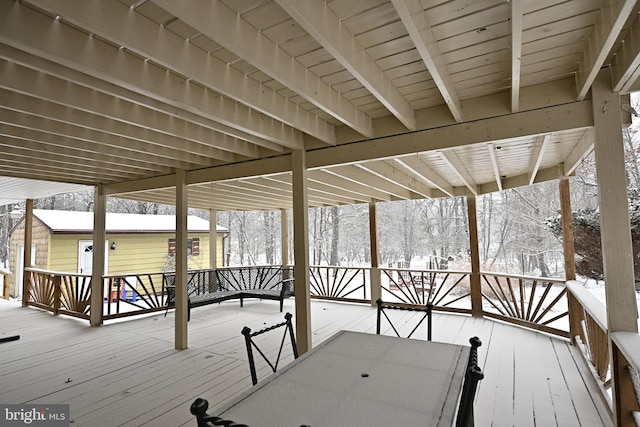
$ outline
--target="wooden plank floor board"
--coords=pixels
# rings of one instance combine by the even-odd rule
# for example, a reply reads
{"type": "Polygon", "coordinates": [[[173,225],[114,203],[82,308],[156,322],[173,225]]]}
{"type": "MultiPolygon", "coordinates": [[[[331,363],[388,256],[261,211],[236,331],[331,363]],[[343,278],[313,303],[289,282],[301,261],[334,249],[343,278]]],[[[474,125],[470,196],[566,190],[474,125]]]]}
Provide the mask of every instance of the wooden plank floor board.
{"type": "Polygon", "coordinates": [[[549,346],[545,346],[545,351],[538,351],[542,367],[546,369],[546,375],[548,387],[547,394],[551,397],[552,405],[552,411],[551,413],[554,417],[554,425],[559,425],[560,420],[562,420],[562,426],[573,427],[580,425],[574,404],[571,398],[569,389],[564,375],[560,367],[558,358],[560,353],[568,351],[568,344],[559,342],[554,346],[555,340],[549,338],[539,333],[538,340],[548,341],[549,346]]]}
{"type": "Polygon", "coordinates": [[[479,349],[484,351],[484,357],[480,357],[480,363],[485,377],[481,382],[478,389],[475,408],[475,414],[478,426],[507,427],[517,425],[514,416],[514,356],[514,331],[510,328],[495,322],[489,337],[482,336],[483,346],[479,349]]]}
{"type": "Polygon", "coordinates": [[[563,372],[563,377],[568,388],[570,397],[581,426],[599,426],[603,425],[608,426],[612,425],[610,418],[604,415],[607,411],[606,407],[597,393],[587,370],[582,361],[577,348],[558,342],[553,342],[556,349],[557,358],[559,365],[563,372]]]}
{"type": "MultiPolygon", "coordinates": [[[[194,309],[189,324],[189,349],[181,351],[174,350],[174,312],[161,312],[140,318],[110,322],[98,328],[90,328],[87,322],[50,314],[38,309],[20,307],[13,303],[0,300],[0,324],[4,333],[20,333],[20,340],[1,344],[0,349],[0,403],[69,403],[75,427],[103,427],[118,426],[137,427],[194,426],[195,422],[188,405],[198,396],[209,400],[211,412],[251,387],[245,345],[240,331],[245,324],[255,330],[283,321],[284,315],[274,301],[247,300],[243,308],[235,301],[194,309]]],[[[434,316],[434,340],[467,345],[470,337],[476,335],[483,341],[478,356],[486,378],[479,385],[476,403],[476,425],[501,427],[518,426],[610,426],[602,418],[603,408],[591,394],[579,365],[580,361],[567,341],[491,320],[436,312],[434,316]]],[[[312,340],[315,346],[342,329],[375,333],[376,308],[369,305],[325,302],[314,299],[311,303],[312,340]]],[[[269,352],[276,352],[281,335],[277,334],[265,345],[269,352]]],[[[294,300],[285,301],[285,311],[294,312],[294,300]]],[[[271,375],[263,364],[258,376],[271,375]]],[[[403,312],[405,326],[412,319],[403,312]]],[[[289,354],[284,362],[293,359],[289,354]]]]}

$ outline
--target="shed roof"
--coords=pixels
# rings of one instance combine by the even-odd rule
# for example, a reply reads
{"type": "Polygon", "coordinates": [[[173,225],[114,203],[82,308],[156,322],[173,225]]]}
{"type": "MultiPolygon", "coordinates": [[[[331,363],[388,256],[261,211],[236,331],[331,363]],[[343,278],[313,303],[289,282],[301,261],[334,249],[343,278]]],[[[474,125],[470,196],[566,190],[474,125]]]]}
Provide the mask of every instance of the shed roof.
{"type": "MultiPolygon", "coordinates": [[[[148,233],[171,232],[175,231],[175,215],[152,215],[117,213],[106,213],[106,229],[107,233],[125,232],[148,233]]],[[[35,209],[33,214],[54,232],[67,233],[89,233],[93,231],[93,212],[66,211],[52,210],[39,210],[35,209]]],[[[189,232],[209,232],[209,221],[196,216],[190,215],[187,219],[187,227],[189,232]]],[[[216,232],[229,232],[226,228],[217,225],[216,232]]]]}

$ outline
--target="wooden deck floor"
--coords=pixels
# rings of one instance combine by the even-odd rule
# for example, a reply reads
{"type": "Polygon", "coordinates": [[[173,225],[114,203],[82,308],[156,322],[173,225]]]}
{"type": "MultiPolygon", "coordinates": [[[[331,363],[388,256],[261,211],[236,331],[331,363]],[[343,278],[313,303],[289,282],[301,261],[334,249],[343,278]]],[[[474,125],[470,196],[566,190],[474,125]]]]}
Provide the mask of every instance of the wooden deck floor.
{"type": "MultiPolygon", "coordinates": [[[[189,350],[179,351],[173,349],[173,312],[166,317],[161,314],[90,328],[84,321],[51,314],[0,300],[0,336],[20,334],[21,340],[0,344],[0,403],[69,404],[73,426],[196,426],[195,420],[187,408],[196,397],[205,397],[214,409],[251,386],[241,329],[245,324],[255,330],[282,320],[276,301],[247,301],[241,310],[237,301],[194,309],[189,327],[189,350]]],[[[476,426],[609,426],[605,407],[596,395],[591,395],[578,352],[564,340],[497,322],[463,316],[436,314],[434,318],[434,340],[464,344],[474,335],[481,337],[480,362],[486,375],[479,388],[476,405],[476,426]]],[[[375,309],[369,306],[312,301],[313,341],[317,344],[341,329],[375,333],[375,309]]],[[[285,301],[285,311],[294,311],[294,300],[285,301]]]]}

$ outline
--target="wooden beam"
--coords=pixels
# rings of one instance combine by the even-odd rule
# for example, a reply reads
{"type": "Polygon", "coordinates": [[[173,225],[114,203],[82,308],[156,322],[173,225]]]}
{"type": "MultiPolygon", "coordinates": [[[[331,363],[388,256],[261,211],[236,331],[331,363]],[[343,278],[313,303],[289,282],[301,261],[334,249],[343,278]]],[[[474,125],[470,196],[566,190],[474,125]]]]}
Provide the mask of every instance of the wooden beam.
{"type": "Polygon", "coordinates": [[[296,341],[299,353],[303,354],[311,350],[312,346],[310,299],[309,246],[308,203],[307,173],[305,151],[297,150],[292,153],[293,189],[294,261],[295,296],[296,341]]]}
{"type": "Polygon", "coordinates": [[[416,130],[414,114],[412,108],[389,79],[359,43],[356,38],[324,2],[307,1],[277,0],[278,4],[302,27],[318,42],[401,122],[410,130],[416,130]]]}
{"type": "Polygon", "coordinates": [[[106,197],[102,185],[95,187],[94,196],[93,242],[92,259],[91,293],[90,302],[90,322],[91,326],[100,326],[103,322],[103,307],[104,289],[102,276],[105,274],[105,252],[106,230],[106,197]]]}
{"type": "MultiPolygon", "coordinates": [[[[310,72],[299,62],[258,30],[221,2],[216,0],[154,0],[158,5],[200,32],[220,44],[298,94],[314,105],[333,117],[367,137],[372,136],[372,128],[371,119],[343,96],[317,76],[310,72]]],[[[265,89],[258,91],[246,90],[247,96],[255,96],[265,89]]],[[[297,106],[291,106],[294,111],[298,110],[297,106]]],[[[265,113],[274,108],[270,106],[265,113]]]]}
{"type": "Polygon", "coordinates": [[[439,90],[455,121],[462,122],[462,110],[455,86],[447,69],[442,53],[438,47],[437,41],[425,14],[422,4],[419,0],[391,0],[409,34],[431,76],[439,90]]]}
{"type": "Polygon", "coordinates": [[[599,200],[602,255],[604,268],[609,347],[612,364],[612,390],[614,419],[617,426],[631,425],[628,421],[630,416],[624,408],[624,399],[620,382],[627,374],[624,367],[618,361],[620,356],[611,340],[611,334],[617,332],[629,332],[638,333],[637,308],[635,287],[634,262],[628,206],[624,145],[621,120],[620,97],[618,93],[611,91],[611,79],[609,68],[600,71],[592,87],[594,126],[595,124],[595,153],[599,200]]]}
{"type": "Polygon", "coordinates": [[[288,211],[285,209],[280,209],[281,233],[281,263],[283,267],[289,266],[289,220],[288,211]]]}
{"type": "Polygon", "coordinates": [[[520,83],[522,56],[522,43],[523,21],[523,0],[511,0],[511,67],[511,112],[519,112],[520,87],[520,83]]]}
{"type": "Polygon", "coordinates": [[[479,242],[477,218],[476,198],[474,194],[469,193],[466,198],[467,205],[469,236],[469,240],[471,256],[471,264],[470,285],[472,312],[473,317],[483,317],[481,282],[480,265],[479,242]]]}
{"type": "Polygon", "coordinates": [[[222,97],[200,85],[192,83],[179,75],[153,65],[140,57],[78,30],[64,23],[64,20],[56,20],[18,3],[1,3],[0,4],[0,41],[12,47],[26,51],[78,71],[98,77],[110,83],[201,116],[237,129],[292,148],[302,147],[302,135],[300,131],[255,111],[226,97],[222,97]],[[25,33],[24,28],[31,29],[25,33]],[[82,56],[76,53],[83,52],[82,56]]]}
{"type": "Polygon", "coordinates": [[[562,223],[563,249],[565,270],[565,281],[576,280],[576,272],[575,253],[572,215],[569,178],[559,179],[559,187],[561,211],[562,223]]]}
{"type": "Polygon", "coordinates": [[[502,182],[502,178],[496,152],[495,144],[491,143],[487,143],[487,148],[491,161],[492,168],[494,173],[495,181],[499,191],[503,190],[502,182]]]}
{"type": "Polygon", "coordinates": [[[187,250],[187,239],[188,235],[187,226],[188,199],[187,195],[186,172],[183,170],[177,170],[175,176],[176,198],[175,202],[176,210],[176,232],[175,277],[175,347],[179,351],[188,348],[188,294],[187,283],[188,279],[187,250]]]}
{"type": "Polygon", "coordinates": [[[379,244],[377,218],[377,211],[375,203],[369,203],[369,216],[370,249],[371,265],[370,284],[371,306],[377,306],[376,300],[382,297],[381,278],[379,254],[379,244]]]}
{"type": "Polygon", "coordinates": [[[24,230],[23,264],[22,281],[22,288],[21,295],[22,299],[21,304],[23,307],[27,307],[30,296],[31,283],[30,282],[30,274],[25,274],[24,269],[26,267],[31,267],[33,264],[32,253],[31,249],[33,240],[33,199],[26,199],[26,210],[24,219],[25,223],[24,230]]]}
{"type": "Polygon", "coordinates": [[[535,135],[571,129],[593,126],[593,119],[590,99],[566,104],[526,111],[484,119],[426,129],[419,131],[360,141],[309,151],[307,158],[307,164],[310,169],[339,164],[346,164],[375,159],[406,155],[427,151],[459,147],[466,145],[484,142],[514,138],[529,135],[535,135]]]}
{"type": "Polygon", "coordinates": [[[545,152],[546,148],[552,134],[547,134],[539,137],[540,142],[536,144],[533,151],[531,155],[531,163],[529,173],[529,185],[531,185],[535,182],[537,174],[540,168],[545,152]]]}
{"type": "Polygon", "coordinates": [[[618,37],[636,2],[635,0],[605,0],[603,5],[600,11],[600,15],[594,27],[580,62],[577,75],[578,100],[584,99],[591,88],[612,47],[618,37]]]}
{"type": "Polygon", "coordinates": [[[214,209],[209,209],[209,269],[216,269],[218,266],[218,252],[217,229],[217,211],[214,209]]]}

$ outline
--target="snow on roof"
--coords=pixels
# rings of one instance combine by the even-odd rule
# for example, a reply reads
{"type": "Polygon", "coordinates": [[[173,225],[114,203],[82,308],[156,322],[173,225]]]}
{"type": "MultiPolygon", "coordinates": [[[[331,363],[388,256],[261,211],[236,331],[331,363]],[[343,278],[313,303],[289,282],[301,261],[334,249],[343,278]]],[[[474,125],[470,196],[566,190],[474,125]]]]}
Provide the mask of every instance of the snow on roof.
{"type": "MultiPolygon", "coordinates": [[[[175,231],[175,215],[151,215],[116,213],[106,213],[106,232],[171,232],[175,231]]],[[[34,215],[55,232],[92,232],[94,213],[90,212],[47,210],[34,210],[34,215]]],[[[190,214],[187,219],[187,227],[189,232],[209,232],[209,221],[190,214]]],[[[217,232],[229,232],[226,228],[216,225],[217,232]]]]}

